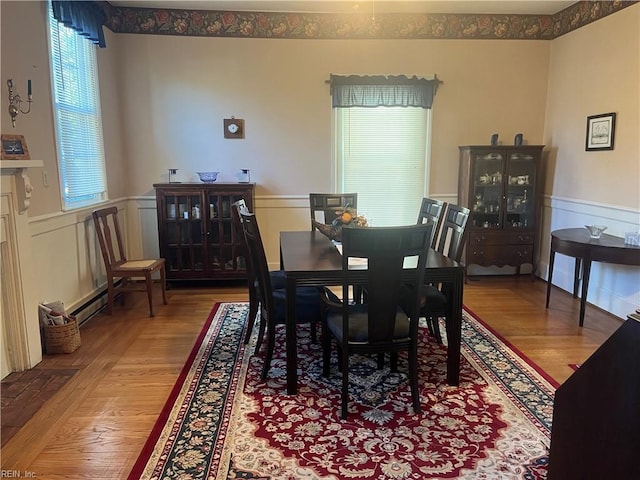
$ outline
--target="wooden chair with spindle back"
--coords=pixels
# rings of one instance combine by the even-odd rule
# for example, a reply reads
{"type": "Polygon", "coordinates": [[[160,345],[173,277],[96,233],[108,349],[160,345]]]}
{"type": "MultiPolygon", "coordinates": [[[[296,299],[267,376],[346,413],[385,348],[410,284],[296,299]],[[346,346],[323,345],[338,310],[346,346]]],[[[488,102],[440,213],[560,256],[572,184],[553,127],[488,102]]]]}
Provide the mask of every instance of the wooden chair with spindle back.
{"type": "Polygon", "coordinates": [[[167,305],[166,292],[165,258],[128,260],[125,253],[118,220],[118,207],[109,207],[101,209],[94,210],[92,214],[97,235],[105,267],[108,294],[107,313],[112,315],[115,295],[135,291],[146,291],[148,299],[150,316],[154,317],[153,294],[153,282],[152,275],[159,271],[163,302],[167,305]],[[140,287],[130,280],[134,278],[145,278],[145,287],[140,287]],[[116,285],[117,278],[121,280],[120,284],[116,285]]]}

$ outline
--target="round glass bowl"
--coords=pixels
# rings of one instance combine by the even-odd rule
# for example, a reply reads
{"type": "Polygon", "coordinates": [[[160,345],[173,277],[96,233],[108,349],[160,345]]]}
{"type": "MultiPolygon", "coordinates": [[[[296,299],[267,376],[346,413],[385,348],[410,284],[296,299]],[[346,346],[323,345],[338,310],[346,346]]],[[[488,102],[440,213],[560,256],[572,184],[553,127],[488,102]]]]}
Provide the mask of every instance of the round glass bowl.
{"type": "Polygon", "coordinates": [[[205,183],[214,183],[216,180],[219,173],[220,172],[196,172],[198,175],[201,181],[205,183]]]}
{"type": "Polygon", "coordinates": [[[590,235],[591,238],[600,238],[602,233],[607,229],[607,227],[602,225],[585,225],[585,227],[588,231],[590,235]]]}

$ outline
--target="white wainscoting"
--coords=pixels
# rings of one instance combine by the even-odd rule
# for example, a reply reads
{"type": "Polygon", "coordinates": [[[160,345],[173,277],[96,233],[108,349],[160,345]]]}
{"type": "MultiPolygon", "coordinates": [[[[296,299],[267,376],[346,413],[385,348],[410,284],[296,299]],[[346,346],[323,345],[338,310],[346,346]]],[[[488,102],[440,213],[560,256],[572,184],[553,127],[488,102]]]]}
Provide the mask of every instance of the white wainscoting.
{"type": "MultiPolygon", "coordinates": [[[[66,212],[29,219],[34,263],[37,267],[37,279],[33,287],[39,300],[63,300],[69,311],[78,308],[105,288],[104,269],[91,218],[91,208],[82,211],[66,212]]],[[[545,197],[539,266],[540,277],[547,279],[550,231],[561,228],[580,227],[586,224],[598,223],[608,225],[607,232],[622,237],[626,231],[637,231],[640,227],[640,213],[631,209],[559,198],[545,197]]],[[[260,196],[256,198],[255,210],[259,220],[270,268],[279,269],[279,231],[310,229],[308,197],[304,195],[291,196],[260,196]]],[[[640,268],[596,263],[592,267],[588,301],[622,318],[640,306],[640,268]]],[[[130,258],[141,257],[154,257],[159,256],[155,197],[148,196],[115,200],[104,205],[118,205],[130,258]]],[[[564,290],[573,291],[573,259],[562,255],[557,255],[553,283],[564,290]]],[[[440,200],[455,202],[455,195],[439,195],[440,200]]],[[[99,303],[85,313],[99,308],[99,303]]],[[[550,304],[553,309],[553,292],[550,304]]]]}
{"type": "MultiPolygon", "coordinates": [[[[84,209],[36,217],[29,220],[34,262],[37,266],[37,278],[34,286],[39,300],[51,301],[61,299],[64,303],[67,311],[73,311],[86,303],[106,288],[106,280],[103,263],[91,213],[95,207],[84,209]]],[[[146,218],[149,214],[155,219],[155,201],[118,199],[100,205],[100,207],[115,206],[119,209],[119,222],[125,241],[125,247],[130,258],[138,257],[146,253],[157,256],[157,227],[146,218]],[[147,245],[153,241],[152,247],[147,245]]],[[[80,323],[101,306],[103,302],[97,302],[77,314],[80,323]]]]}

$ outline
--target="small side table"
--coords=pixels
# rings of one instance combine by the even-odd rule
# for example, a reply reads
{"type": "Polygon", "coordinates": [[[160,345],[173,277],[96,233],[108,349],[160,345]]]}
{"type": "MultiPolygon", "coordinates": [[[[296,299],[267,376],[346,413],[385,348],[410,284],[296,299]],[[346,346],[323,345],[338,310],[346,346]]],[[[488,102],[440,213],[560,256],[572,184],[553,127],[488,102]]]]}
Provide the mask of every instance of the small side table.
{"type": "Polygon", "coordinates": [[[626,244],[622,238],[604,234],[598,239],[591,238],[585,228],[571,228],[558,230],[551,232],[551,243],[549,265],[549,277],[547,282],[546,303],[546,309],[549,305],[549,302],[555,256],[556,252],[575,258],[573,297],[577,297],[580,275],[582,271],[582,286],[580,304],[579,326],[583,326],[591,265],[592,261],[626,265],[640,266],[640,247],[626,244]]]}

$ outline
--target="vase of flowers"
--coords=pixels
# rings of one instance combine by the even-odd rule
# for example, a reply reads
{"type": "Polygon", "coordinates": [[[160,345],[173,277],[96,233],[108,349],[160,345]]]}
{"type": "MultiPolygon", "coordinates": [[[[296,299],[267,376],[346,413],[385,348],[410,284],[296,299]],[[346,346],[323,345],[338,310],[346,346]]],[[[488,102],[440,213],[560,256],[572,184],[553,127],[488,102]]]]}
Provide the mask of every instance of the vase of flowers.
{"type": "Polygon", "coordinates": [[[341,241],[342,228],[345,226],[350,226],[360,228],[368,227],[368,221],[364,215],[358,215],[355,209],[347,205],[335,212],[336,216],[330,224],[324,224],[312,219],[312,224],[323,234],[332,240],[341,241]]]}

